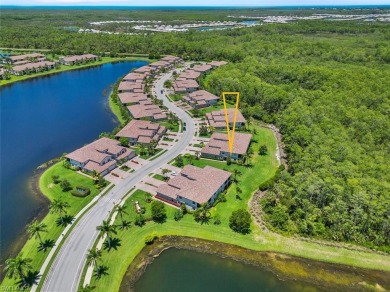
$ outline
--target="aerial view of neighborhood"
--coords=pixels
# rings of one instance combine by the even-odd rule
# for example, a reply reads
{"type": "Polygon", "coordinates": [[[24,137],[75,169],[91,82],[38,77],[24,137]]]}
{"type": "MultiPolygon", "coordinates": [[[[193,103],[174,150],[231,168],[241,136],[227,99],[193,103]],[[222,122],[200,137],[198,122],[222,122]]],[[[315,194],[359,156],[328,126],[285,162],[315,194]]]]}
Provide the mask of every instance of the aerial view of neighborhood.
{"type": "Polygon", "coordinates": [[[263,2],[230,0],[210,2],[199,0],[181,4],[173,1],[78,1],[6,0],[0,6],[0,291],[97,292],[133,291],[140,292],[181,291],[223,292],[280,291],[390,291],[390,2],[342,1],[335,6],[328,0],[263,2]]]}

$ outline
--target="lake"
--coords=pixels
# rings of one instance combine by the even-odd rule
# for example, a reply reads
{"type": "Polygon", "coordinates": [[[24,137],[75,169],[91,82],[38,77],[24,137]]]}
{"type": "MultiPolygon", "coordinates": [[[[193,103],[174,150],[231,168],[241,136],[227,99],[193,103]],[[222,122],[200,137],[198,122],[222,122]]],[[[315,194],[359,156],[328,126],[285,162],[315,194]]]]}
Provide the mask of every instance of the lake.
{"type": "Polygon", "coordinates": [[[309,292],[320,291],[326,291],[326,289],[300,281],[290,280],[282,281],[276,275],[264,268],[257,267],[239,262],[226,258],[221,258],[215,255],[206,254],[193,251],[183,250],[172,248],[165,251],[147,267],[146,271],[136,283],[135,288],[135,292],[152,292],[156,291],[163,292],[184,291],[188,292],[195,291],[215,291],[232,292],[243,291],[247,292],[256,291],[263,291],[276,292],[283,291],[287,292],[292,291],[305,291],[309,292]]]}
{"type": "Polygon", "coordinates": [[[92,141],[98,137],[100,133],[110,131],[116,126],[117,120],[108,108],[107,99],[111,85],[120,77],[126,74],[133,69],[146,65],[145,61],[126,61],[44,76],[15,83],[9,86],[0,87],[1,122],[0,159],[1,204],[0,231],[1,248],[0,252],[2,261],[8,256],[13,242],[24,232],[25,225],[31,221],[42,207],[43,203],[36,199],[27,189],[27,181],[33,170],[46,161],[60,156],[65,152],[70,152],[81,146],[92,141]]]}

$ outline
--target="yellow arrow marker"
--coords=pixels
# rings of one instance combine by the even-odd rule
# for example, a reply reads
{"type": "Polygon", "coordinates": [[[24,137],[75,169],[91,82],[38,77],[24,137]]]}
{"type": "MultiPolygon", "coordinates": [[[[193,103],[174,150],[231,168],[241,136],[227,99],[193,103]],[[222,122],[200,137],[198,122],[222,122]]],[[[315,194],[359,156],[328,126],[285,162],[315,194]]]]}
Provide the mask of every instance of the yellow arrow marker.
{"type": "Polygon", "coordinates": [[[238,106],[240,98],[240,93],[238,92],[223,92],[222,94],[224,106],[224,111],[226,123],[227,132],[229,145],[230,154],[232,154],[233,150],[234,140],[236,121],[238,109],[238,106]],[[233,121],[232,136],[230,133],[229,119],[227,109],[226,99],[226,95],[235,95],[237,96],[236,101],[234,113],[233,121]]]}

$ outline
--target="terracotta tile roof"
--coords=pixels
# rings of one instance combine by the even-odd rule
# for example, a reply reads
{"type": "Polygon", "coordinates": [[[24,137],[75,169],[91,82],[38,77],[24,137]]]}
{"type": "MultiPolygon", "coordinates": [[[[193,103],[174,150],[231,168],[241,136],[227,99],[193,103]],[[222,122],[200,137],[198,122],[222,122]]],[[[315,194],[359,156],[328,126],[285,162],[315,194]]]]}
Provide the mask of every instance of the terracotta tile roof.
{"type": "Polygon", "coordinates": [[[12,56],[9,58],[13,61],[23,60],[29,58],[39,58],[46,57],[42,54],[38,53],[30,53],[32,54],[28,54],[12,56]]]}
{"type": "Polygon", "coordinates": [[[166,67],[170,65],[170,63],[163,61],[159,61],[149,64],[149,66],[159,68],[166,67]]]}
{"type": "Polygon", "coordinates": [[[130,150],[124,147],[122,147],[118,141],[104,137],[97,140],[68,154],[65,156],[68,158],[79,162],[84,163],[88,161],[92,161],[96,163],[101,163],[104,159],[113,155],[118,155],[122,150],[126,150],[128,154],[130,150]]]}
{"type": "Polygon", "coordinates": [[[167,184],[164,184],[158,187],[157,192],[177,200],[177,196],[180,196],[201,204],[207,202],[230,177],[232,173],[209,166],[204,167],[203,169],[190,165],[186,165],[180,173],[179,175],[170,179],[167,184]]]}
{"type": "Polygon", "coordinates": [[[181,61],[181,58],[180,58],[176,56],[168,55],[160,59],[160,61],[164,61],[167,62],[172,63],[176,62],[181,61]]]}
{"type": "Polygon", "coordinates": [[[143,92],[144,86],[141,82],[135,82],[121,81],[118,88],[119,91],[131,91],[135,92],[135,90],[143,92]]]}
{"type": "MultiPolygon", "coordinates": [[[[211,135],[210,140],[206,146],[202,148],[201,153],[206,154],[219,155],[220,151],[226,152],[230,152],[228,138],[227,134],[219,133],[215,132],[211,135]]],[[[249,147],[251,140],[252,136],[251,134],[241,133],[236,132],[235,135],[233,147],[233,153],[240,155],[246,153],[249,147]]]]}
{"type": "Polygon", "coordinates": [[[118,93],[119,98],[122,104],[130,103],[139,103],[143,101],[149,100],[146,94],[142,93],[122,92],[124,93],[118,93]]]}
{"type": "Polygon", "coordinates": [[[127,107],[130,113],[135,119],[151,117],[149,118],[155,118],[156,115],[160,115],[163,114],[160,108],[156,105],[146,105],[139,104],[130,106],[127,107]]]}
{"type": "Polygon", "coordinates": [[[229,62],[221,61],[213,61],[207,64],[210,65],[213,67],[219,67],[227,64],[229,62]]]}
{"type": "Polygon", "coordinates": [[[77,55],[65,57],[64,56],[63,61],[68,62],[72,62],[85,60],[94,59],[98,58],[98,56],[91,54],[85,54],[81,55],[77,55]]]}
{"type": "Polygon", "coordinates": [[[84,167],[86,169],[92,172],[95,171],[98,173],[100,173],[108,169],[115,164],[116,164],[117,161],[115,160],[111,160],[105,164],[101,165],[93,161],[89,161],[84,167]]]}
{"type": "Polygon", "coordinates": [[[193,101],[193,102],[197,102],[199,104],[200,101],[208,101],[221,99],[219,97],[207,91],[203,90],[199,90],[188,94],[189,99],[193,101]]]}
{"type": "Polygon", "coordinates": [[[211,70],[212,68],[212,66],[207,64],[203,64],[205,65],[196,65],[191,69],[197,72],[203,73],[211,70]]]}
{"type": "Polygon", "coordinates": [[[200,73],[193,70],[187,70],[183,72],[178,76],[177,80],[178,79],[197,79],[200,75],[200,73]]]}
{"type": "Polygon", "coordinates": [[[143,66],[134,70],[133,72],[136,73],[150,73],[150,72],[155,70],[156,69],[149,67],[151,66],[146,65],[148,66],[143,66]]]}
{"type": "MultiPolygon", "coordinates": [[[[148,143],[154,138],[155,138],[157,133],[161,134],[165,131],[165,127],[153,122],[141,120],[132,120],[122,129],[115,135],[118,137],[123,137],[135,139],[140,143],[148,143]]],[[[156,141],[159,139],[157,134],[158,139],[156,141]]]]}
{"type": "Polygon", "coordinates": [[[40,61],[42,62],[28,63],[24,65],[15,66],[11,69],[16,72],[21,71],[23,71],[29,69],[37,69],[40,67],[54,66],[55,64],[55,62],[45,61],[40,61]]]}
{"type": "MultiPolygon", "coordinates": [[[[226,128],[226,122],[225,118],[224,109],[220,109],[222,110],[213,111],[209,113],[206,114],[206,118],[207,118],[211,126],[212,126],[216,128],[226,128]]],[[[234,118],[234,108],[231,108],[227,109],[229,123],[233,124],[234,118]]],[[[241,123],[246,123],[246,121],[241,112],[238,109],[237,114],[236,122],[241,123]]]]}
{"type": "Polygon", "coordinates": [[[132,73],[127,74],[123,79],[123,81],[142,80],[141,81],[145,79],[145,74],[130,72],[132,73]]]}
{"type": "Polygon", "coordinates": [[[199,88],[199,84],[194,80],[189,79],[187,80],[182,80],[180,79],[175,82],[173,86],[175,91],[185,91],[188,89],[195,88],[199,88]]]}

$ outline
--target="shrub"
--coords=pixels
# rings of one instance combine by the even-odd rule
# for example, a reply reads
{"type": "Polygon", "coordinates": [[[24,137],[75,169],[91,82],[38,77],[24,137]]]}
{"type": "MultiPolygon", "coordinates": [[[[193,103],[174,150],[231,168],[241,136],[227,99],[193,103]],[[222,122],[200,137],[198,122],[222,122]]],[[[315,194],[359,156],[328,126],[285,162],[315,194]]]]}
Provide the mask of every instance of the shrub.
{"type": "Polygon", "coordinates": [[[214,216],[214,225],[220,225],[221,223],[220,214],[219,216],[218,214],[214,216]]]}
{"type": "Polygon", "coordinates": [[[267,154],[267,146],[266,145],[262,145],[259,150],[259,154],[263,156],[267,154]]]}
{"type": "Polygon", "coordinates": [[[145,219],[143,215],[142,214],[138,214],[140,215],[137,215],[135,219],[135,223],[134,224],[141,227],[145,224],[145,219]]]}
{"type": "Polygon", "coordinates": [[[182,210],[176,210],[174,214],[174,220],[176,221],[180,221],[183,217],[184,215],[182,210]]]}
{"type": "Polygon", "coordinates": [[[85,187],[80,186],[76,186],[76,190],[72,190],[71,193],[73,196],[80,197],[85,197],[89,195],[90,193],[90,189],[85,187]]]}
{"type": "Polygon", "coordinates": [[[229,225],[232,230],[239,233],[246,234],[250,232],[251,217],[249,213],[249,212],[244,209],[239,209],[235,211],[234,211],[230,217],[229,220],[229,225]]]}
{"type": "Polygon", "coordinates": [[[63,192],[65,192],[72,189],[72,187],[70,183],[65,179],[60,183],[60,187],[61,187],[63,192]]]}
{"type": "Polygon", "coordinates": [[[54,184],[58,184],[60,182],[59,177],[58,175],[53,175],[52,178],[54,184]]]}

